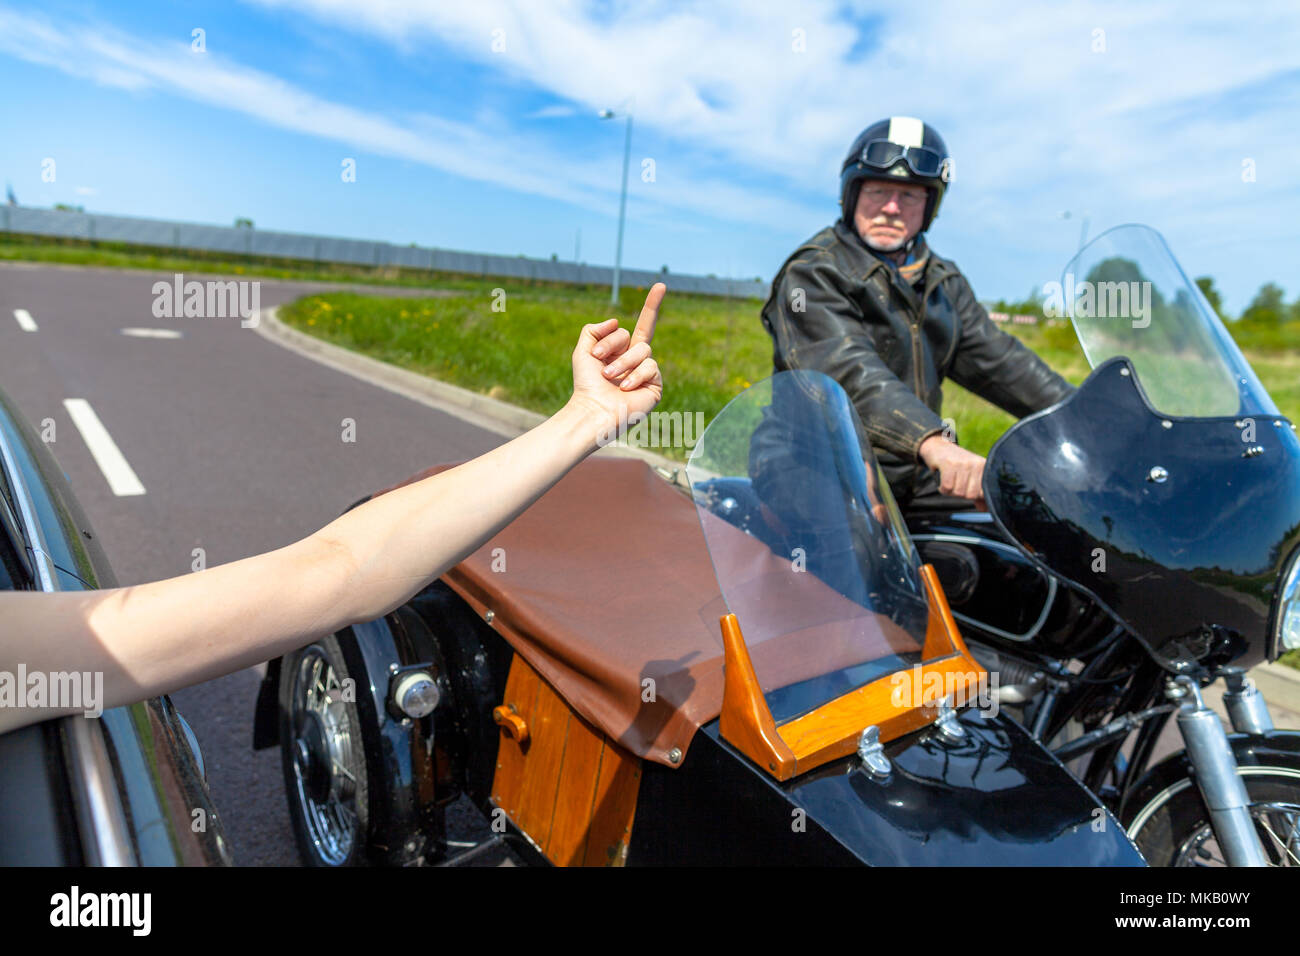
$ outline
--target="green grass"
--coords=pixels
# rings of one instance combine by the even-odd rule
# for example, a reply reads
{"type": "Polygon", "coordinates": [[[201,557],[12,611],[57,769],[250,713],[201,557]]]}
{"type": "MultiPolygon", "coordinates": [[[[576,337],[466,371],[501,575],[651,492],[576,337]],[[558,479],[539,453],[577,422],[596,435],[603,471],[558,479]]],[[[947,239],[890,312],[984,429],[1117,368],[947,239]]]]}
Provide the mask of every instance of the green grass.
{"type": "MultiPolygon", "coordinates": [[[[619,310],[610,309],[607,289],[520,289],[510,280],[494,279],[460,296],[445,298],[385,299],[348,293],[332,293],[307,297],[280,309],[280,318],[291,326],[340,346],[549,415],[565,403],[572,390],[570,358],[581,325],[617,315],[630,330],[644,300],[645,289],[624,288],[619,310]],[[505,288],[504,311],[494,312],[492,288],[505,288]]],[[[661,312],[653,347],[667,386],[659,412],[703,413],[710,421],[730,398],[771,372],[771,344],[757,322],[758,301],[669,293],[661,312]]],[[[659,448],[660,453],[684,461],[689,449],[659,448]]]]}
{"type": "MultiPolygon", "coordinates": [[[[625,287],[618,311],[611,310],[604,288],[519,287],[510,279],[481,279],[461,284],[466,294],[449,298],[386,299],[349,293],[330,293],[306,297],[280,310],[285,323],[334,343],[547,414],[564,403],[571,387],[568,358],[581,325],[617,314],[630,328],[646,290],[625,287]],[[493,312],[493,287],[506,290],[505,311],[493,312]]],[[[671,289],[661,312],[654,348],[667,382],[662,411],[704,412],[707,422],[735,394],[771,373],[771,344],[758,319],[760,302],[673,293],[671,289]]],[[[1014,418],[950,381],[944,385],[944,415],[954,420],[962,445],[984,455],[1014,418]]],[[[1070,326],[1062,322],[1048,325],[1008,327],[1010,331],[1074,384],[1081,383],[1090,370],[1070,326]]],[[[1245,352],[1285,416],[1300,421],[1300,356],[1296,352],[1246,347],[1245,352]]]]}

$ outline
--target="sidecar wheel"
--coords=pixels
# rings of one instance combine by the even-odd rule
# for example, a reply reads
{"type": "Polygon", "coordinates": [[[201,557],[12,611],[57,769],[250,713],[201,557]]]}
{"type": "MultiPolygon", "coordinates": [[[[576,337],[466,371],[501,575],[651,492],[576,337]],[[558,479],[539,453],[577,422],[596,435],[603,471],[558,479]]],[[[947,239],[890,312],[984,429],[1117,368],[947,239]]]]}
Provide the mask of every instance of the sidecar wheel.
{"type": "Polygon", "coordinates": [[[366,865],[367,859],[369,792],[361,725],[355,701],[346,699],[343,690],[350,675],[336,637],[332,635],[284,657],[280,670],[279,709],[282,769],[293,831],[302,861],[308,866],[331,867],[366,865]]]}
{"type": "MultiPolygon", "coordinates": [[[[1209,822],[1209,814],[1193,780],[1185,778],[1156,796],[1134,816],[1128,832],[1151,866],[1191,866],[1214,867],[1227,865],[1209,822]]],[[[1246,766],[1238,768],[1251,802],[1251,812],[1270,866],[1300,866],[1300,767],[1246,766]]]]}

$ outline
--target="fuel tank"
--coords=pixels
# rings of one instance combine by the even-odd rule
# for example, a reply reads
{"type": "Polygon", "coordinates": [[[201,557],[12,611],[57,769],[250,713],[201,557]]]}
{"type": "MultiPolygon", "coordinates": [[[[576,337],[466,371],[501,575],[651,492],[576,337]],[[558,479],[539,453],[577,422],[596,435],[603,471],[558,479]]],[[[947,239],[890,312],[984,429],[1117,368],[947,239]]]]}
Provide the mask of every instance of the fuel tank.
{"type": "Polygon", "coordinates": [[[968,638],[1018,654],[1029,652],[1066,660],[1095,647],[1117,622],[1097,601],[1065,580],[1047,571],[1004,536],[988,513],[970,512],[913,522],[911,535],[923,562],[933,564],[960,630],[968,638]]]}

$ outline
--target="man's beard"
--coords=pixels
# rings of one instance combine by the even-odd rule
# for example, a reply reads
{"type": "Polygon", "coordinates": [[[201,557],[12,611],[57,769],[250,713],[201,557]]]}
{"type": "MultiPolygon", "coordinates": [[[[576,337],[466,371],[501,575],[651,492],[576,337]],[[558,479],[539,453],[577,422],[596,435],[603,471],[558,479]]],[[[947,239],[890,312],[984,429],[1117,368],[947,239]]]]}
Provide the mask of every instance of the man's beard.
{"type": "Polygon", "coordinates": [[[906,237],[891,241],[882,241],[868,236],[863,237],[867,245],[874,250],[880,252],[896,252],[902,249],[906,245],[908,241],[906,237]]]}
{"type": "Polygon", "coordinates": [[[874,221],[869,224],[869,228],[873,226],[887,225],[894,226],[903,230],[903,237],[896,240],[884,240],[870,237],[869,231],[861,235],[863,241],[873,250],[884,253],[891,253],[900,251],[907,245],[910,239],[905,226],[901,221],[891,222],[881,217],[885,221],[874,221]]]}

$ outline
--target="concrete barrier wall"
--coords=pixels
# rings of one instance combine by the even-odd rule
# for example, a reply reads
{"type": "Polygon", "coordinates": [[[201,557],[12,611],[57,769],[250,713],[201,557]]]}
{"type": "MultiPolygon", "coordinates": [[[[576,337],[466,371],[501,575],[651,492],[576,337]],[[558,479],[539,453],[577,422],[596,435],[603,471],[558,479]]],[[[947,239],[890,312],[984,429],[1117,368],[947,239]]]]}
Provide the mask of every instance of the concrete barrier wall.
{"type": "MultiPolygon", "coordinates": [[[[18,205],[0,206],[0,230],[31,235],[121,242],[165,248],[371,266],[392,266],[511,278],[525,278],[578,284],[611,285],[613,267],[448,250],[342,238],[27,207],[18,205]]],[[[672,290],[710,295],[766,299],[768,282],[622,269],[619,282],[625,286],[648,286],[662,278],[672,290]]]]}

